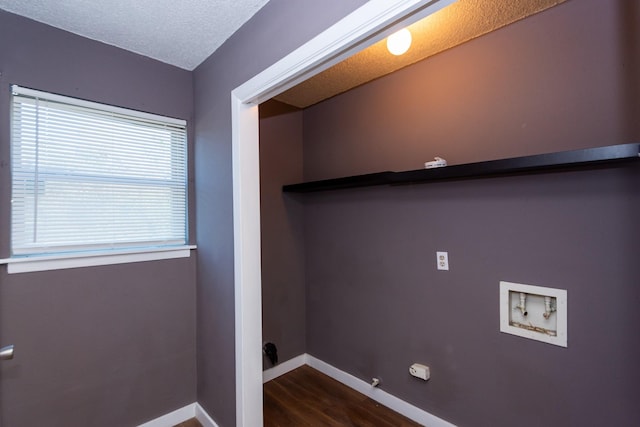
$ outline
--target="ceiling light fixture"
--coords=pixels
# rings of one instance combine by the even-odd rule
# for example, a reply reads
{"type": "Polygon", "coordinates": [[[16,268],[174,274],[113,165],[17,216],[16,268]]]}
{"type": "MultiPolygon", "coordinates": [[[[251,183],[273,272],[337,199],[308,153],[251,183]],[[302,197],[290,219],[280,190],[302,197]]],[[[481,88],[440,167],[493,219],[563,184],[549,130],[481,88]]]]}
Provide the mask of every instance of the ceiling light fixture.
{"type": "Polygon", "coordinates": [[[404,28],[391,35],[387,39],[387,47],[390,53],[397,56],[401,55],[408,51],[412,41],[412,37],[410,31],[406,28],[404,28]]]}

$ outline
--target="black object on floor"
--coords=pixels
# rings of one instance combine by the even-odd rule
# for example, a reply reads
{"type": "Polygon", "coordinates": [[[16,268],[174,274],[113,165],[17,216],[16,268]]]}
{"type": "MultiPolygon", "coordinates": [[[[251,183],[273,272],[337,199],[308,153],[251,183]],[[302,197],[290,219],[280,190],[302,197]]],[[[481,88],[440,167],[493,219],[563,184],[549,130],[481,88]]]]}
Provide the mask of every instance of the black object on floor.
{"type": "Polygon", "coordinates": [[[271,364],[275,366],[278,362],[277,349],[275,345],[275,344],[269,342],[265,344],[263,349],[265,353],[269,359],[271,363],[271,364]]]}

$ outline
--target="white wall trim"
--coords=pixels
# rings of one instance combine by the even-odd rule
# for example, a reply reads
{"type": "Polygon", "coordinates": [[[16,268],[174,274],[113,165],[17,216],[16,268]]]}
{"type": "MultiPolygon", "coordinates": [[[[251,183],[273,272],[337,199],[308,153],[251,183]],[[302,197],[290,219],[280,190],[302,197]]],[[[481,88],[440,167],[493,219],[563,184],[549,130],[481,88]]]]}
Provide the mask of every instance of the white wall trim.
{"type": "Polygon", "coordinates": [[[195,245],[176,246],[140,249],[126,249],[103,251],[80,252],[71,254],[60,254],[45,256],[28,256],[0,259],[0,264],[7,264],[7,274],[55,270],[73,268],[118,264],[190,257],[191,250],[197,249],[195,245]]]}
{"type": "Polygon", "coordinates": [[[279,364],[273,367],[263,371],[263,384],[285,374],[306,364],[307,364],[307,353],[300,355],[279,364]]]}
{"type": "Polygon", "coordinates": [[[314,38],[239,87],[234,90],[243,103],[259,104],[308,79],[391,34],[401,28],[417,21],[455,2],[457,0],[371,0],[314,38]]]}
{"type": "Polygon", "coordinates": [[[259,125],[258,106],[253,106],[242,103],[235,95],[235,90],[232,94],[233,186],[234,245],[235,338],[236,380],[236,427],[258,427],[263,425],[262,394],[262,322],[261,273],[260,212],[259,153],[259,125]]]}
{"type": "Polygon", "coordinates": [[[380,388],[374,388],[368,383],[325,362],[311,355],[304,353],[263,372],[264,383],[272,380],[304,365],[307,365],[340,382],[346,386],[359,392],[400,414],[418,423],[432,427],[456,427],[455,425],[394,396],[380,388]]]}
{"type": "Polygon", "coordinates": [[[220,427],[197,402],[185,406],[162,416],[140,425],[137,427],[171,427],[195,417],[202,425],[204,427],[220,427]]]}
{"type": "Polygon", "coordinates": [[[368,383],[360,379],[310,355],[306,355],[307,364],[313,368],[329,376],[347,386],[367,396],[385,406],[420,424],[431,427],[456,427],[455,425],[394,396],[380,388],[374,388],[368,383]]]}
{"type": "Polygon", "coordinates": [[[195,416],[197,420],[201,423],[203,427],[219,427],[218,425],[200,405],[199,403],[195,403],[195,416]]]}
{"type": "Polygon", "coordinates": [[[196,403],[192,403],[182,408],[176,410],[157,418],[140,425],[137,427],[172,427],[189,419],[195,417],[196,411],[196,403]]]}
{"type": "Polygon", "coordinates": [[[262,349],[260,234],[259,137],[258,104],[309,78],[354,53],[376,42],[400,27],[414,22],[454,2],[456,0],[371,0],[305,44],[232,91],[231,96],[232,120],[234,255],[236,394],[236,426],[241,427],[258,427],[263,425],[262,412],[262,349]]]}

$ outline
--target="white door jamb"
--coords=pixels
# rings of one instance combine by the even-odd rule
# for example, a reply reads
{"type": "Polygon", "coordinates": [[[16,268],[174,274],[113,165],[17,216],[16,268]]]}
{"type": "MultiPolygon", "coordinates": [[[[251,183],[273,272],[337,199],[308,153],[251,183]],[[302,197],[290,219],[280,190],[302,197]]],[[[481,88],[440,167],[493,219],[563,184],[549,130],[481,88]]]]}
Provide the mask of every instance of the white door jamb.
{"type": "Polygon", "coordinates": [[[456,0],[371,0],[305,44],[231,92],[232,121],[234,252],[236,393],[236,427],[255,427],[263,425],[262,410],[262,348],[260,233],[259,133],[258,104],[267,100],[324,70],[403,27],[408,25],[454,2],[456,0]]]}

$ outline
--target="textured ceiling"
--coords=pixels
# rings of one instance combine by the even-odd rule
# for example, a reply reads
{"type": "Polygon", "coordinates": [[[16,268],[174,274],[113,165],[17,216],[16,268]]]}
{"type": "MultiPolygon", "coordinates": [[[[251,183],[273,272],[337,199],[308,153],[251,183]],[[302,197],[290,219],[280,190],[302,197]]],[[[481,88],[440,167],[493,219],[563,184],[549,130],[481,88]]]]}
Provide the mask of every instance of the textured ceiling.
{"type": "Polygon", "coordinates": [[[131,51],[191,71],[206,59],[269,0],[64,0],[0,0],[0,9],[13,13],[95,40],[131,51]]]}
{"type": "Polygon", "coordinates": [[[566,1],[567,0],[459,0],[450,6],[446,7],[409,27],[413,37],[412,46],[406,54],[398,57],[391,55],[386,48],[386,40],[383,40],[276,97],[277,100],[300,108],[304,108],[409,65],[482,35],[566,1]]]}

